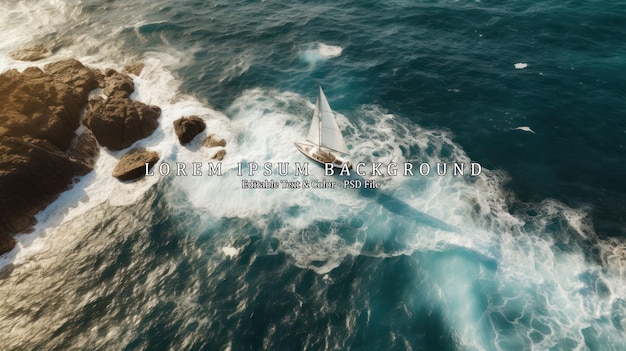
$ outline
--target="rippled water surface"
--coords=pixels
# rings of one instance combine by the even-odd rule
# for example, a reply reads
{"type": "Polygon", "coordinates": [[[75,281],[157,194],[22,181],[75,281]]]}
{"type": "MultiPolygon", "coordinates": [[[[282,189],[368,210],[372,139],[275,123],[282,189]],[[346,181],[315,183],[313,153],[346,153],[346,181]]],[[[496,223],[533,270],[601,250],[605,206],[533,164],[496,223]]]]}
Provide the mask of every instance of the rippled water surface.
{"type": "MultiPolygon", "coordinates": [[[[171,123],[180,116],[198,115],[207,122],[207,130],[228,140],[222,177],[155,177],[130,185],[111,180],[110,173],[120,153],[102,150],[96,169],[39,216],[35,233],[18,236],[18,249],[0,258],[0,338],[7,349],[267,350],[622,350],[626,348],[625,223],[626,202],[625,125],[626,6],[620,1],[557,2],[503,1],[347,1],[333,2],[231,1],[127,2],[122,1],[42,1],[1,2],[0,71],[29,66],[9,59],[9,51],[32,42],[44,42],[53,50],[52,60],[74,56],[91,67],[119,67],[139,59],[147,65],[136,81],[135,99],[162,107],[161,128],[137,145],[155,149],[167,163],[206,161],[213,155],[210,149],[179,146],[171,123]],[[330,189],[270,190],[242,189],[237,162],[305,162],[292,143],[306,134],[320,83],[337,115],[355,162],[479,162],[483,168],[481,176],[382,177],[379,190],[330,189]]],[[[325,179],[321,168],[311,168],[309,179],[325,179]]]]}

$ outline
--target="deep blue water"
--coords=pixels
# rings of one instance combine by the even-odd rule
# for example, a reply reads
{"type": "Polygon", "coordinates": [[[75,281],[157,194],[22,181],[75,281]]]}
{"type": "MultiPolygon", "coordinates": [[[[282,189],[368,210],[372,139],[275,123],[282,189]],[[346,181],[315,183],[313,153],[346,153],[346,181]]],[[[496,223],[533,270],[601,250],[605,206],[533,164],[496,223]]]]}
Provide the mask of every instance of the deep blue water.
{"type": "MultiPolygon", "coordinates": [[[[62,5],[42,2],[26,11],[12,4],[1,4],[27,18],[22,25],[60,48],[54,52],[105,65],[137,59],[148,61],[146,78],[138,84],[139,96],[165,107],[163,119],[196,110],[175,103],[186,95],[224,115],[232,131],[226,154],[234,160],[280,161],[284,146],[307,127],[319,83],[323,86],[331,106],[346,118],[345,134],[354,160],[393,159],[432,162],[462,160],[478,161],[486,171],[482,178],[420,177],[386,182],[381,190],[349,192],[248,192],[232,187],[236,176],[190,184],[178,179],[162,179],[148,189],[132,204],[105,203],[47,233],[50,248],[4,269],[0,291],[7,301],[0,309],[0,330],[11,349],[46,349],[205,350],[623,350],[626,346],[626,285],[624,281],[626,220],[626,146],[626,3],[618,1],[301,1],[185,1],[171,2],[82,1],[62,5]],[[161,80],[148,75],[164,68],[179,85],[157,85],[161,80]],[[159,90],[173,89],[176,99],[160,98],[159,90]],[[41,24],[35,19],[45,15],[56,19],[41,24]],[[36,327],[44,331],[30,338],[36,327]]],[[[185,151],[169,145],[164,157],[172,162],[185,151]]],[[[166,132],[149,146],[172,144],[166,132]]],[[[302,161],[293,149],[288,160],[302,161]]]]}
{"type": "Polygon", "coordinates": [[[621,2],[569,2],[565,3],[428,1],[424,2],[403,1],[395,2],[354,1],[335,6],[328,2],[284,3],[277,1],[225,3],[189,2],[182,5],[169,5],[149,17],[162,24],[140,26],[138,31],[160,44],[162,34],[177,46],[198,48],[189,64],[179,70],[186,90],[207,99],[218,108],[227,108],[242,90],[262,86],[298,92],[313,99],[317,81],[327,89],[334,109],[348,113],[364,104],[377,104],[392,113],[426,127],[449,129],[470,157],[493,169],[505,169],[512,177],[509,187],[523,200],[536,201],[546,198],[556,198],[575,208],[590,204],[599,235],[606,236],[624,236],[626,197],[625,143],[626,50],[624,17],[626,6],[621,2]],[[313,70],[299,57],[303,44],[316,42],[342,46],[341,57],[316,63],[313,70]],[[246,72],[225,82],[220,77],[223,67],[234,63],[240,56],[252,63],[246,72]],[[537,134],[529,135],[511,130],[519,126],[530,126],[537,134]],[[515,70],[512,65],[518,61],[530,64],[526,70],[515,70]]]}

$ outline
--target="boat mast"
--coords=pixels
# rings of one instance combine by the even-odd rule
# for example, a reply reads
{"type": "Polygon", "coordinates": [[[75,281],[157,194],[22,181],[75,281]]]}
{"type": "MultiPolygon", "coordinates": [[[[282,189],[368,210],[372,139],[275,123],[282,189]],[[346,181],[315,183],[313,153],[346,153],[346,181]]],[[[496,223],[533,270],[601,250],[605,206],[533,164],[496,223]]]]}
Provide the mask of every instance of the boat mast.
{"type": "Polygon", "coordinates": [[[321,98],[321,85],[318,85],[319,90],[317,102],[317,109],[320,116],[318,116],[318,130],[319,138],[318,145],[321,152],[322,150],[322,127],[321,108],[320,104],[321,98]]]}

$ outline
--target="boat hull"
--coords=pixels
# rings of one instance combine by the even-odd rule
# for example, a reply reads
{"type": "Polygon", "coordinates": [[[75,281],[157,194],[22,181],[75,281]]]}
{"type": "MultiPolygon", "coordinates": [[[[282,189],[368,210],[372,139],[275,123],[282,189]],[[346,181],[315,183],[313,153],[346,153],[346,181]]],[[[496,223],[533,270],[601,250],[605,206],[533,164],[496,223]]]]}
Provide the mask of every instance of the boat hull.
{"type": "Polygon", "coordinates": [[[346,167],[349,169],[352,169],[352,165],[349,161],[344,158],[333,153],[328,151],[321,150],[318,146],[310,144],[298,142],[293,143],[299,151],[312,160],[317,162],[323,165],[327,164],[332,164],[334,168],[340,169],[346,167]]]}

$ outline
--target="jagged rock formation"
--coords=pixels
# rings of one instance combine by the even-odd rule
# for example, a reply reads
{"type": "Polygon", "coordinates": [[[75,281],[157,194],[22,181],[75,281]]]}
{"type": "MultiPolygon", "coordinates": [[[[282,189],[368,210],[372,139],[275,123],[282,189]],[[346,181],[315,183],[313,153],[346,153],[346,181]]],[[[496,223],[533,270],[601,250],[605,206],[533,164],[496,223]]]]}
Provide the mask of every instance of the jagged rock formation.
{"type": "Polygon", "coordinates": [[[134,83],[132,79],[127,75],[118,72],[112,69],[106,69],[104,75],[104,89],[103,93],[107,96],[111,97],[115,93],[118,91],[124,91],[129,95],[134,92],[134,83]]]}
{"type": "Polygon", "coordinates": [[[119,150],[127,148],[135,142],[152,134],[157,127],[161,109],[157,106],[152,106],[130,99],[129,95],[134,91],[134,85],[131,78],[108,68],[104,75],[104,92],[107,96],[106,100],[99,96],[92,98],[89,102],[90,107],[87,112],[83,123],[92,130],[99,144],[113,150],[119,150]]]}
{"type": "Polygon", "coordinates": [[[87,174],[92,168],[97,150],[94,140],[87,135],[75,140],[75,130],[79,127],[81,109],[87,101],[88,93],[97,87],[97,81],[93,72],[75,60],[65,60],[46,65],[43,70],[35,67],[28,68],[21,73],[15,70],[10,70],[0,75],[0,169],[0,253],[10,250],[16,244],[10,234],[27,230],[35,223],[34,215],[43,209],[68,187],[75,176],[87,174]]]}
{"type": "Polygon", "coordinates": [[[184,145],[190,142],[199,134],[206,129],[206,125],[204,121],[200,118],[196,116],[192,116],[188,117],[183,117],[174,121],[174,129],[177,136],[181,145],[184,145]]]}
{"type": "Polygon", "coordinates": [[[123,156],[116,165],[113,171],[113,176],[121,181],[136,180],[144,177],[146,172],[144,164],[149,163],[148,170],[150,170],[159,159],[159,156],[157,152],[144,149],[134,149],[123,156]]]}

